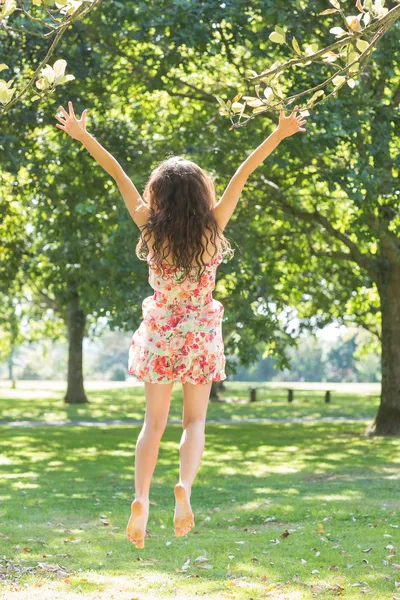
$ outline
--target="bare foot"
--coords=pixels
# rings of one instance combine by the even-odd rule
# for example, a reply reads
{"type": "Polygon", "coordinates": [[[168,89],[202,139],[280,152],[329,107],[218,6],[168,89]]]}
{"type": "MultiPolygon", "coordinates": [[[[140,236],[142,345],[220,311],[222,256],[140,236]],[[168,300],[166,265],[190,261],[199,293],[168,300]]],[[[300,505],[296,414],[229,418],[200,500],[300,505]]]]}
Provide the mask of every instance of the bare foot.
{"type": "Polygon", "coordinates": [[[178,537],[186,535],[194,526],[194,517],[190,503],[190,490],[183,485],[185,484],[177,483],[174,488],[174,492],[176,503],[174,517],[174,522],[175,536],[178,537]]]}
{"type": "Polygon", "coordinates": [[[131,505],[131,515],[127,524],[126,533],[128,539],[138,548],[144,548],[144,541],[146,533],[146,527],[149,511],[149,502],[147,501],[135,499],[131,505]]]}

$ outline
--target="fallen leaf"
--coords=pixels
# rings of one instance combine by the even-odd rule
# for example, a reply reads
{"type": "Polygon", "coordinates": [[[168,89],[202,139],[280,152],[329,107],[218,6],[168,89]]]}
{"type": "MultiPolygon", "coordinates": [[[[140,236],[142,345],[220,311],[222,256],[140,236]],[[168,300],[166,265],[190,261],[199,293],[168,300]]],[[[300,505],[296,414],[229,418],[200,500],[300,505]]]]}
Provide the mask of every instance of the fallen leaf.
{"type": "Polygon", "coordinates": [[[204,556],[200,556],[198,557],[193,561],[196,562],[207,562],[208,560],[208,558],[204,556]]]}
{"type": "Polygon", "coordinates": [[[182,566],[181,568],[183,569],[187,569],[189,566],[191,561],[190,557],[182,566]]]}
{"type": "Polygon", "coordinates": [[[280,537],[283,538],[287,538],[290,534],[288,530],[285,530],[281,535],[280,537]]]}
{"type": "Polygon", "coordinates": [[[337,570],[338,568],[338,566],[336,565],[331,565],[329,568],[329,570],[337,570]]]}
{"type": "Polygon", "coordinates": [[[272,590],[273,588],[274,590],[275,584],[273,583],[269,585],[268,585],[265,590],[265,594],[266,593],[272,590]]]}
{"type": "Polygon", "coordinates": [[[311,588],[312,592],[317,594],[322,592],[325,590],[320,586],[312,586],[311,588]]]}

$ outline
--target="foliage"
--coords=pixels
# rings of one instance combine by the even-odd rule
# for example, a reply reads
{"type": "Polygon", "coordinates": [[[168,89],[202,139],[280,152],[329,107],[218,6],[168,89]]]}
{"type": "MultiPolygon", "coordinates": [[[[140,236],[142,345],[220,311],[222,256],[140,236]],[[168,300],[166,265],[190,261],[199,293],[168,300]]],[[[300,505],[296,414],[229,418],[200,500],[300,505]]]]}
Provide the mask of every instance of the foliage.
{"type": "MultiPolygon", "coordinates": [[[[12,80],[0,80],[0,118],[19,102],[25,102],[35,83],[39,93],[30,97],[30,101],[46,98],[55,92],[58,86],[74,79],[74,75],[65,73],[66,63],[65,59],[57,59],[52,67],[48,62],[54,53],[63,35],[78,19],[82,19],[99,4],[101,0],[32,0],[28,3],[21,0],[3,0],[0,4],[0,39],[8,37],[12,43],[16,40],[20,49],[27,44],[27,38],[33,37],[42,40],[40,51],[46,43],[48,48],[44,58],[40,60],[39,65],[35,68],[28,64],[26,58],[17,65],[13,56],[11,67],[4,63],[0,63],[0,72],[13,69],[16,74],[12,80]],[[16,79],[16,87],[13,86],[16,79]]],[[[36,58],[31,62],[37,62],[36,58]]]]}
{"type": "Polygon", "coordinates": [[[269,40],[279,45],[286,46],[294,57],[288,60],[280,56],[268,69],[259,74],[250,68],[251,77],[247,79],[255,85],[256,96],[247,96],[240,93],[231,100],[225,101],[217,96],[221,115],[229,115],[233,127],[241,127],[258,114],[268,111],[278,112],[281,108],[304,102],[304,97],[310,96],[299,110],[303,116],[309,116],[309,110],[325,102],[332,96],[336,98],[340,89],[345,83],[351,88],[358,86],[361,73],[371,59],[377,45],[386,33],[396,22],[400,15],[400,7],[395,5],[390,10],[384,6],[384,0],[365,0],[363,4],[360,0],[356,1],[357,15],[346,15],[344,5],[338,0],[329,0],[332,7],[317,14],[323,16],[335,14],[340,17],[346,29],[339,26],[331,27],[329,33],[335,36],[337,41],[324,46],[321,50],[319,42],[303,42],[303,49],[292,34],[290,44],[287,40],[287,32],[283,27],[276,25],[274,31],[270,33],[269,40]],[[310,65],[306,73],[311,80],[310,70],[315,67],[317,79],[323,78],[322,83],[310,86],[309,81],[305,82],[305,90],[290,94],[290,81],[287,76],[290,69],[303,68],[310,65]],[[279,81],[281,75],[286,75],[286,79],[279,81]]]}

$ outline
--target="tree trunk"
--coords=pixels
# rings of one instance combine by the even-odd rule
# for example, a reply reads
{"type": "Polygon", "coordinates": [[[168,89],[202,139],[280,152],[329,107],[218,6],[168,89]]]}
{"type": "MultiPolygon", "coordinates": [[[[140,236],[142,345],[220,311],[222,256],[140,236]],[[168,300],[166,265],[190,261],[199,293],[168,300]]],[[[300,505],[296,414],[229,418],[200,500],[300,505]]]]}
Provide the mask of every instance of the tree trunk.
{"type": "Polygon", "coordinates": [[[12,384],[12,389],[16,389],[16,379],[15,381],[13,366],[14,368],[14,349],[13,347],[9,354],[8,358],[9,378],[11,380],[12,384]]]}
{"type": "Polygon", "coordinates": [[[376,418],[372,426],[371,432],[377,435],[393,435],[400,436],[400,265],[393,266],[378,285],[381,303],[382,323],[382,379],[381,402],[376,418]]]}
{"type": "Polygon", "coordinates": [[[224,382],[222,381],[213,381],[212,383],[210,395],[210,400],[213,401],[221,401],[221,397],[220,396],[221,392],[225,389],[224,382]]]}
{"type": "Polygon", "coordinates": [[[68,367],[68,379],[66,395],[64,399],[66,403],[74,404],[88,402],[84,389],[83,374],[83,341],[85,328],[86,316],[80,305],[78,292],[75,285],[69,285],[70,297],[68,307],[68,338],[69,344],[68,367]]]}

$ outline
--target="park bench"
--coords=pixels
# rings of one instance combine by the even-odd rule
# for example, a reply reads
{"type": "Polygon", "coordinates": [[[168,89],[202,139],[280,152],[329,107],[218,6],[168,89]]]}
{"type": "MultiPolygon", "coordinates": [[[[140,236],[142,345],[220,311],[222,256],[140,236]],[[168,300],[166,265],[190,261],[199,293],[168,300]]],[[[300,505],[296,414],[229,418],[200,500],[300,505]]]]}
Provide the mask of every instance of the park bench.
{"type": "MultiPolygon", "coordinates": [[[[312,389],[303,389],[303,388],[295,390],[291,388],[275,388],[274,391],[277,389],[282,389],[287,391],[287,395],[288,403],[292,403],[294,399],[294,391],[303,392],[312,392],[314,393],[318,390],[312,389]]],[[[257,390],[262,389],[267,389],[270,391],[272,389],[265,386],[259,386],[257,387],[250,387],[250,402],[255,402],[257,399],[257,390]]],[[[336,390],[331,389],[324,391],[324,399],[325,403],[331,403],[331,393],[336,390]]]]}

